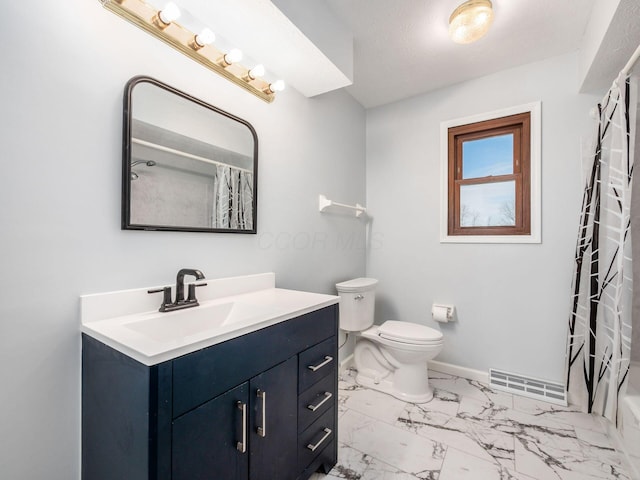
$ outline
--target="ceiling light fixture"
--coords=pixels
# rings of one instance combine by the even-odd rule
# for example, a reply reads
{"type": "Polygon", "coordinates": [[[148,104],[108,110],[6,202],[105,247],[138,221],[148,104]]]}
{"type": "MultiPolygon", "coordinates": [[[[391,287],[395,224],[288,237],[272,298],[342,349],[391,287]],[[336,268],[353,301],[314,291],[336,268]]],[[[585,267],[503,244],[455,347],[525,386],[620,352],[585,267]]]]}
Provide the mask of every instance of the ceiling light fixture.
{"type": "Polygon", "coordinates": [[[264,73],[264,68],[254,68],[250,70],[239,63],[242,59],[242,52],[237,49],[232,49],[226,53],[216,47],[213,43],[216,39],[215,33],[208,28],[204,28],[197,34],[175,21],[182,16],[180,9],[174,2],[169,2],[160,10],[145,0],[100,0],[104,7],[156,37],[202,65],[217,73],[270,104],[275,98],[275,92],[284,89],[284,82],[280,81],[270,82],[262,77],[264,73]]]}
{"type": "Polygon", "coordinates": [[[474,42],[484,36],[487,32],[493,21],[493,15],[492,4],[490,0],[468,0],[456,8],[451,15],[449,21],[449,35],[454,42],[461,44],[466,44],[474,42]]]}

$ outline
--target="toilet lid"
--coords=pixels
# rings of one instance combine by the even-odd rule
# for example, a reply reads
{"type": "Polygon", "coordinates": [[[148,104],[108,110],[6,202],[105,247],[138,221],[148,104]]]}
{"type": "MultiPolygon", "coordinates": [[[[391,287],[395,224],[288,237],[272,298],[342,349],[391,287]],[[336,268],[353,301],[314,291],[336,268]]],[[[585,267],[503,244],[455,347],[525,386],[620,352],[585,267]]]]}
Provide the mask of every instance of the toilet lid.
{"type": "Polygon", "coordinates": [[[364,290],[368,290],[375,286],[378,282],[377,279],[361,277],[336,284],[336,287],[339,292],[343,292],[347,293],[352,292],[360,292],[364,290]]]}
{"type": "Polygon", "coordinates": [[[410,344],[425,344],[436,343],[442,341],[443,335],[440,331],[421,325],[409,322],[393,321],[390,320],[383,323],[378,330],[378,334],[382,337],[387,339],[410,344]]]}

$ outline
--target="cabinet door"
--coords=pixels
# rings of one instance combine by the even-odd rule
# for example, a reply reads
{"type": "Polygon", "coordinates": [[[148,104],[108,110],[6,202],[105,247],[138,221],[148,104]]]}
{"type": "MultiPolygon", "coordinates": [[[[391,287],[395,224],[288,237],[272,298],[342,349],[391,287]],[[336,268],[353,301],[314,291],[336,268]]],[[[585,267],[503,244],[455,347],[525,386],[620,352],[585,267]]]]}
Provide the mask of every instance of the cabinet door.
{"type": "Polygon", "coordinates": [[[253,378],[250,382],[250,400],[252,415],[250,442],[250,480],[293,480],[298,477],[296,468],[297,460],[296,448],[297,438],[297,357],[293,357],[288,360],[253,378]]]}
{"type": "Polygon", "coordinates": [[[172,470],[172,480],[231,480],[248,478],[248,461],[249,453],[247,433],[250,417],[250,407],[248,403],[248,382],[245,383],[215,398],[178,418],[173,421],[172,470]]]}

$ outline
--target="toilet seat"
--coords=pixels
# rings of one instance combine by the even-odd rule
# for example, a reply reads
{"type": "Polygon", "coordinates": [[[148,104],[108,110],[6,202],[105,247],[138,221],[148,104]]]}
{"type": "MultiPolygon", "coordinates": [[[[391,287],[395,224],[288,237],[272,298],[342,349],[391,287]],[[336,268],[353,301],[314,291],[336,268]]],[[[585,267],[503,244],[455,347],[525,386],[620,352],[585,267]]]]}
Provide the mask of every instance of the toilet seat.
{"type": "Polygon", "coordinates": [[[388,320],[379,327],[377,332],[379,336],[385,339],[401,343],[415,345],[429,345],[442,343],[443,339],[443,334],[437,330],[423,325],[407,322],[388,320]]]}

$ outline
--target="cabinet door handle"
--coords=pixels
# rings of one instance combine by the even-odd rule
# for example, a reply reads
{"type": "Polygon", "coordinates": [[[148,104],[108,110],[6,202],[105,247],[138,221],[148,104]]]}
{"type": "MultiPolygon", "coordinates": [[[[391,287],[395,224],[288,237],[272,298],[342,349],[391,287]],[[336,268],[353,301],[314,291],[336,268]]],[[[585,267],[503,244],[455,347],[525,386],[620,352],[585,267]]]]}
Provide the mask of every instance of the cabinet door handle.
{"type": "Polygon", "coordinates": [[[307,448],[313,452],[314,451],[332,434],[332,430],[328,428],[324,428],[323,430],[325,434],[324,435],[315,445],[313,444],[309,444],[308,443],[307,448]]]}
{"type": "Polygon", "coordinates": [[[242,412],[242,441],[237,442],[236,449],[241,453],[246,453],[247,447],[247,405],[241,401],[237,401],[237,406],[242,412]]]}
{"type": "Polygon", "coordinates": [[[257,427],[257,431],[258,435],[262,437],[266,437],[266,392],[259,389],[257,391],[257,397],[262,400],[262,425],[257,427]]]}
{"type": "Polygon", "coordinates": [[[325,356],[323,362],[319,364],[314,366],[313,365],[306,367],[309,369],[313,371],[314,372],[326,365],[330,363],[333,359],[333,357],[329,356],[325,356]]]}
{"type": "Polygon", "coordinates": [[[312,411],[316,411],[319,408],[331,398],[332,398],[332,393],[328,392],[324,392],[324,397],[320,402],[315,405],[311,404],[307,405],[307,408],[312,411]]]}

